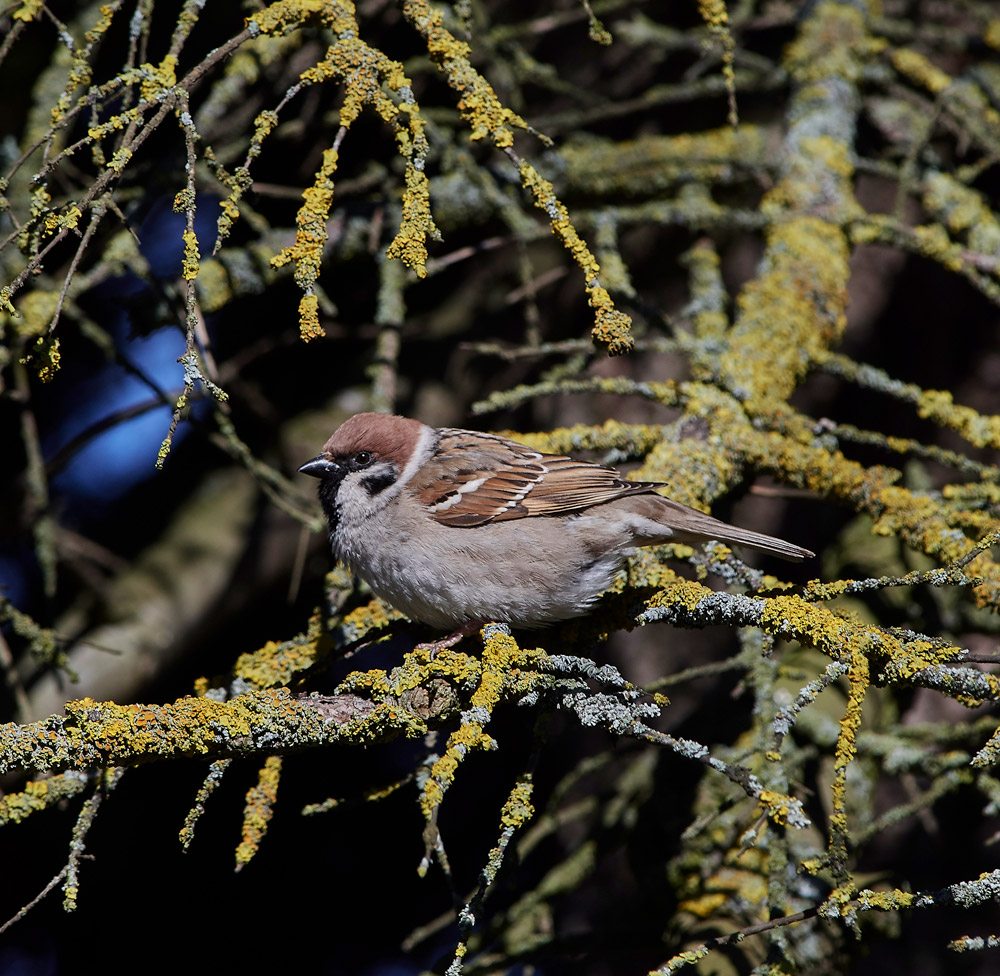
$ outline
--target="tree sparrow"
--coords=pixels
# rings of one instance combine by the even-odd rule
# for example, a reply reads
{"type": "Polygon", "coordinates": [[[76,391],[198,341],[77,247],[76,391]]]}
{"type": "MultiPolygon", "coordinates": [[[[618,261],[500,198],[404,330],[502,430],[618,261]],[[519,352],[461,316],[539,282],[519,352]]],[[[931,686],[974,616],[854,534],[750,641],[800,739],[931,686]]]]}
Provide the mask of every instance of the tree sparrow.
{"type": "Polygon", "coordinates": [[[347,420],[327,441],[322,452],[298,470],[319,479],[319,498],[328,521],[334,555],[368,583],[375,593],[410,618],[438,628],[459,630],[437,646],[446,646],[489,620],[531,629],[585,613],[611,583],[622,560],[635,547],[670,542],[699,543],[715,538],[797,561],[814,553],[779,539],[730,525],[655,493],[663,484],[625,480],[614,468],[541,452],[501,436],[454,428],[436,429],[402,416],[362,413],[347,420]]]}

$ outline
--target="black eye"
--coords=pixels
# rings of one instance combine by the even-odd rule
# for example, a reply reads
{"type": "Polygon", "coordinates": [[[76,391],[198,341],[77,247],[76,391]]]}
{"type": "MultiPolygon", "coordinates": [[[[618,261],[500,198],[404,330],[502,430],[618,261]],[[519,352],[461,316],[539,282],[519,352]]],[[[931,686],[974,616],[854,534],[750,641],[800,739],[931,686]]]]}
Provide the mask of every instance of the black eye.
{"type": "Polygon", "coordinates": [[[366,451],[360,451],[353,456],[353,462],[356,467],[366,467],[372,463],[373,457],[371,453],[366,451]]]}

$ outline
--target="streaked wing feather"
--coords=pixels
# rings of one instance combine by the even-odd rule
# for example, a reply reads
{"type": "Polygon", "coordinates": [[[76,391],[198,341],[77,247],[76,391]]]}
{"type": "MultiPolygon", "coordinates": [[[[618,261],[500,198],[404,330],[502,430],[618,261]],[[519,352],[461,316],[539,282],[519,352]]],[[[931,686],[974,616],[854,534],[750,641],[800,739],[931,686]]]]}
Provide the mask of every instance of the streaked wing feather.
{"type": "MultiPolygon", "coordinates": [[[[615,469],[558,455],[542,454],[516,442],[489,434],[490,450],[477,449],[466,431],[448,430],[442,434],[437,457],[425,465],[420,483],[413,485],[420,500],[431,509],[434,519],[443,524],[458,527],[470,527],[490,522],[579,510],[629,495],[651,492],[662,484],[627,481],[615,469]],[[455,458],[461,461],[456,470],[455,458]]],[[[477,440],[485,435],[475,434],[477,440]]]]}

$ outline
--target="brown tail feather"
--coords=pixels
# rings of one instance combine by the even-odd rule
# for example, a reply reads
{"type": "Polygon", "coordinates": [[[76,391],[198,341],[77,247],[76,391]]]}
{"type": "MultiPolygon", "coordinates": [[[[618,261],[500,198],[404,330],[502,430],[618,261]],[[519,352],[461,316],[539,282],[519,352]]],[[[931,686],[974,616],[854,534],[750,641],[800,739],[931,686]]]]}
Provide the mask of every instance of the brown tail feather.
{"type": "Polygon", "coordinates": [[[812,551],[785,540],[724,523],[719,520],[713,520],[716,527],[701,535],[696,541],[702,542],[708,539],[716,539],[728,544],[732,543],[777,556],[784,559],[797,562],[815,555],[812,551]]]}
{"type": "Polygon", "coordinates": [[[639,513],[663,526],[667,531],[663,534],[640,539],[640,544],[647,545],[671,541],[698,543],[714,540],[741,545],[791,561],[798,561],[816,555],[808,549],[772,536],[728,524],[711,516],[660,495],[649,494],[636,496],[633,500],[639,513]]]}

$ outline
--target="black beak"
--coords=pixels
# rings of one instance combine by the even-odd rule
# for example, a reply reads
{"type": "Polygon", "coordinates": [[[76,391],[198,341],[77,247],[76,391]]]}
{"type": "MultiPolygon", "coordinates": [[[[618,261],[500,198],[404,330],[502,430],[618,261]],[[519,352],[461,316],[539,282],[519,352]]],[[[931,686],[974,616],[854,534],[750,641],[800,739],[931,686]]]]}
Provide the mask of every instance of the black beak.
{"type": "Polygon", "coordinates": [[[333,478],[341,478],[344,473],[341,466],[332,461],[322,454],[320,454],[305,463],[298,469],[299,473],[303,473],[320,479],[333,478]]]}

